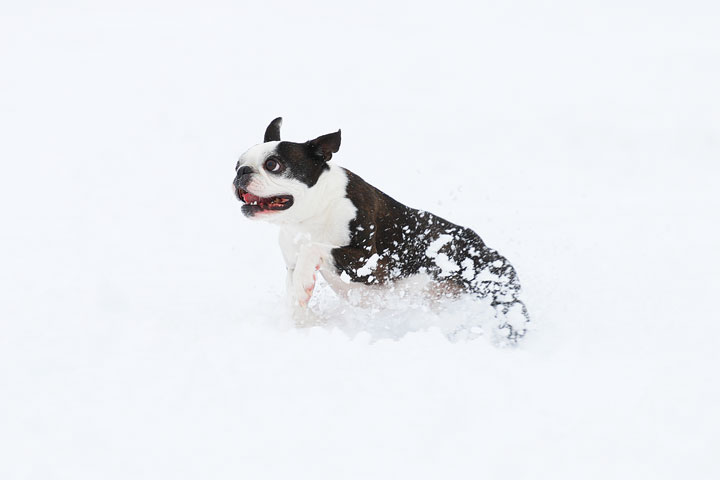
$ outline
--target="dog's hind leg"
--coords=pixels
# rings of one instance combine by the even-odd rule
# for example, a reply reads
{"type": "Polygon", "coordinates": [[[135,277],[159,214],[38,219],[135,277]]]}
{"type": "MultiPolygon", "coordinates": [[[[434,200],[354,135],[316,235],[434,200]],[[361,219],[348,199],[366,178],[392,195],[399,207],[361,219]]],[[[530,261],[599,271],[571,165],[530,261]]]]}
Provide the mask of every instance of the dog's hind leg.
{"type": "Polygon", "coordinates": [[[530,319],[527,309],[524,304],[519,298],[521,287],[516,271],[510,262],[496,251],[485,246],[481,239],[473,231],[465,230],[462,234],[460,244],[464,247],[448,254],[455,254],[455,262],[463,268],[457,273],[458,281],[463,283],[466,290],[476,294],[480,298],[490,299],[497,321],[497,327],[500,334],[512,342],[516,341],[526,333],[528,323],[530,319]]]}
{"type": "Polygon", "coordinates": [[[495,308],[498,321],[498,328],[509,341],[515,342],[525,335],[527,329],[527,325],[530,320],[526,307],[522,301],[516,299],[509,302],[493,302],[492,306],[495,308]]]}

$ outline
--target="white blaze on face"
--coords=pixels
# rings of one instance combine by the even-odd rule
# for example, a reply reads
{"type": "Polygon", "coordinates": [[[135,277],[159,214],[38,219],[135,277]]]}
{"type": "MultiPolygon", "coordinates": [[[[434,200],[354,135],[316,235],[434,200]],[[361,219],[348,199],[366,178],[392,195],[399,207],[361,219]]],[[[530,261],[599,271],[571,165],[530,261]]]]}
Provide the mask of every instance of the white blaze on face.
{"type": "Polygon", "coordinates": [[[251,182],[247,185],[246,190],[251,193],[260,197],[268,197],[291,193],[282,190],[283,184],[283,179],[282,175],[276,175],[269,172],[264,168],[264,164],[267,158],[275,154],[279,140],[255,145],[242,154],[239,160],[239,167],[248,166],[253,169],[253,174],[251,182]]]}

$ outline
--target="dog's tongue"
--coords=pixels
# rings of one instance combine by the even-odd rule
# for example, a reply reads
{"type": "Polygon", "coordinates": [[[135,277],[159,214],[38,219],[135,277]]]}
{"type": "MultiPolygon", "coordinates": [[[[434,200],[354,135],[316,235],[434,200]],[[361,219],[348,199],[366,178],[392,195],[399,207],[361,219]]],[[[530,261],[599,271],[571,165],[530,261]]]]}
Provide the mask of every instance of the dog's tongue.
{"type": "Polygon", "coordinates": [[[260,202],[261,198],[250,193],[246,193],[244,194],[243,195],[243,200],[245,203],[260,202]]]}

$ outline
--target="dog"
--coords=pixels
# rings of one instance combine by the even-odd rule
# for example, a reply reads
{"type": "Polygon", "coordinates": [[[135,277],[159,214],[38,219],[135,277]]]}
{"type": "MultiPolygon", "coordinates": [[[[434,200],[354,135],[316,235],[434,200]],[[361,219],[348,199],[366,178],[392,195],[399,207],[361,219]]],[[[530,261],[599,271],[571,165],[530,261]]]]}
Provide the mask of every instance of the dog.
{"type": "Polygon", "coordinates": [[[488,300],[499,320],[499,328],[513,342],[525,334],[529,315],[524,303],[519,299],[520,283],[514,268],[505,258],[487,246],[473,230],[452,223],[431,213],[406,206],[374,187],[352,172],[330,162],[341,146],[341,130],[301,143],[280,141],[281,118],[276,118],[267,126],[263,143],[253,146],[241,155],[237,163],[233,189],[246,217],[280,225],[279,243],[287,268],[286,286],[290,302],[297,309],[306,309],[314,289],[318,271],[336,292],[345,296],[356,287],[369,289],[399,285],[413,278],[427,278],[425,291],[435,297],[452,297],[467,293],[488,300]]]}

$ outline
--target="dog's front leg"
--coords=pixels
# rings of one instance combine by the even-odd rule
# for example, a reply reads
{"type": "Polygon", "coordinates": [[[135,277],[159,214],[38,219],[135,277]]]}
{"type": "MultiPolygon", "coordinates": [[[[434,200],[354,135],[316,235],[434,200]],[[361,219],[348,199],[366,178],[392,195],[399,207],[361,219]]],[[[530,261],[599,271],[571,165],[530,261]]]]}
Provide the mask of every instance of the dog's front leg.
{"type": "Polygon", "coordinates": [[[325,249],[311,244],[304,245],[299,248],[296,262],[294,268],[288,271],[288,285],[291,302],[295,305],[306,308],[314,289],[318,271],[323,261],[325,249]]]}
{"type": "Polygon", "coordinates": [[[309,235],[299,235],[293,231],[281,230],[279,242],[287,268],[286,283],[286,289],[291,306],[305,310],[314,290],[317,272],[331,250],[328,246],[324,246],[313,241],[309,235]]]}

